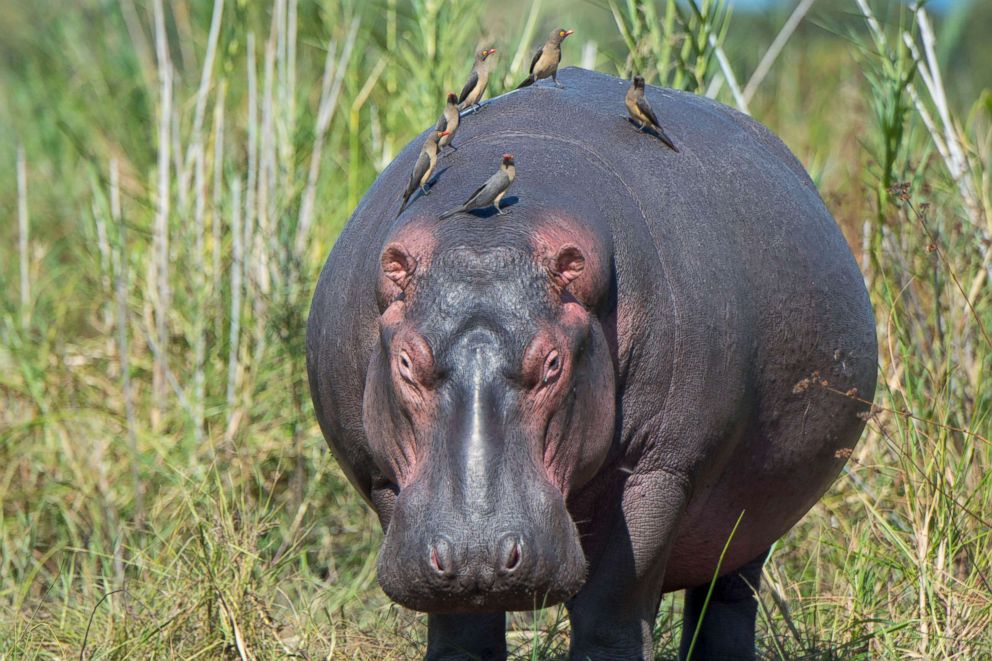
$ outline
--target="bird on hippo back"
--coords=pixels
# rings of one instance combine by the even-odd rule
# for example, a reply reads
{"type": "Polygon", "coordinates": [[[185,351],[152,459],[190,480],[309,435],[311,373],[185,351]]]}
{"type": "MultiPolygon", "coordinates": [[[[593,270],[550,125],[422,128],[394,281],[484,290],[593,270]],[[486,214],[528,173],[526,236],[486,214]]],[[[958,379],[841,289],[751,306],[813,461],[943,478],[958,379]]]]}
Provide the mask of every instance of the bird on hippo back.
{"type": "Polygon", "coordinates": [[[645,86],[645,96],[667,132],[680,137],[678,154],[616,114],[629,83],[607,75],[565,68],[562,89],[537,85],[495,98],[491,109],[459,128],[459,150],[448,157],[433,192],[395,216],[397,190],[403,190],[425,136],[413,141],[370,187],[332,250],[317,285],[308,324],[307,363],[316,416],[344,472],[377,513],[386,532],[377,567],[380,585],[397,603],[429,613],[427,659],[506,658],[505,612],[566,603],[571,622],[572,659],[651,659],[652,628],[662,592],[686,589],[682,656],[694,638],[693,659],[754,659],[755,598],[767,549],[799,520],[832,483],[864,428],[862,414],[875,389],[876,327],[861,275],[844,239],[801,165],[777,138],[751,119],[706,98],[645,86]],[[440,220],[441,213],[459,207],[505,153],[512,153],[521,173],[502,204],[512,215],[481,209],[440,220]],[[832,388],[793,388],[816,370],[832,388]],[[703,604],[718,563],[721,571],[703,614],[703,604]],[[858,399],[835,395],[854,388],[858,399]]]}

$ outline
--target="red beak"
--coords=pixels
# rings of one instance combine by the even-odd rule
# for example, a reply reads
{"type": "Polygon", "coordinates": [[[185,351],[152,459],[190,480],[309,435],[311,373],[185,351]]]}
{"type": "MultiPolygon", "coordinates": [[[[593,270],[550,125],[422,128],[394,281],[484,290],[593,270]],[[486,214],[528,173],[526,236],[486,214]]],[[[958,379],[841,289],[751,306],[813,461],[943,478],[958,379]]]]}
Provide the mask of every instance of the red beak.
{"type": "Polygon", "coordinates": [[[573,30],[566,30],[565,33],[565,37],[567,37],[573,34],[574,34],[575,31],[573,30]]]}
{"type": "Polygon", "coordinates": [[[498,51],[494,48],[488,51],[488,55],[491,55],[496,53],[498,51]]]}

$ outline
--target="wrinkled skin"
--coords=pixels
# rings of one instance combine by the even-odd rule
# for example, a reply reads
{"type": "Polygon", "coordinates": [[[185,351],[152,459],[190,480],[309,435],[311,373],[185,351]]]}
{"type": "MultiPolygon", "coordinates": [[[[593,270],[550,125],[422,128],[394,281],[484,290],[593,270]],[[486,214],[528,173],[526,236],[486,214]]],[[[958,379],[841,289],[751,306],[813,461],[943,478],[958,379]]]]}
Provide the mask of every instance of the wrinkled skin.
{"type": "Polygon", "coordinates": [[[562,72],[566,90],[532,87],[492,100],[493,111],[464,122],[460,150],[445,162],[431,196],[418,198],[396,220],[396,199],[422,139],[413,141],[367,192],[328,259],[315,292],[308,329],[308,368],[317,418],[343,470],[378,514],[386,533],[378,563],[380,585],[398,603],[429,613],[427,658],[505,658],[504,612],[566,602],[572,623],[572,658],[651,659],[651,628],[662,592],[688,588],[682,654],[699,628],[693,659],[754,658],[755,595],[766,550],[816,502],[838,473],[863,429],[862,403],[835,393],[856,388],[861,399],[872,399],[876,369],[874,320],[862,279],[843,238],[801,166],[778,139],[747,117],[701,97],[648,87],[648,100],[683,152],[677,155],[631,127],[621,114],[626,81],[571,68],[562,72]],[[504,151],[515,154],[519,175],[499,217],[483,211],[437,220],[480,184],[504,151]],[[700,609],[721,552],[741,511],[745,512],[728,550],[705,616],[700,609]],[[816,370],[831,386],[794,387],[816,370]]]}

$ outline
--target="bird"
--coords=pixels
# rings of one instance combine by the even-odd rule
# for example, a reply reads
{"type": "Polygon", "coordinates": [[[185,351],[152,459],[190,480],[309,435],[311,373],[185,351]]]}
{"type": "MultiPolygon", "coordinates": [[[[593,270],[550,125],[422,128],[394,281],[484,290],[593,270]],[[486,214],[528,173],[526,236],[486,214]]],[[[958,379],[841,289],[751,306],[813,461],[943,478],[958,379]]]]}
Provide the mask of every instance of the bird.
{"type": "Polygon", "coordinates": [[[490,71],[490,63],[487,61],[489,57],[497,52],[495,48],[480,50],[476,55],[473,67],[468,79],[458,97],[459,110],[464,110],[470,107],[480,108],[480,102],[487,88],[490,71]]]}
{"type": "Polygon", "coordinates": [[[675,152],[679,154],[679,150],[665,132],[644,95],[644,79],[640,75],[635,75],[625,97],[625,104],[629,114],[639,125],[639,130],[643,130],[646,125],[651,127],[661,141],[675,152]]]}
{"type": "Polygon", "coordinates": [[[445,219],[458,213],[494,206],[498,215],[503,215],[510,212],[503,212],[500,208],[499,204],[507,190],[515,178],[515,164],[513,154],[503,154],[499,170],[490,177],[484,184],[474,191],[464,204],[441,215],[439,219],[445,219]]]}
{"type": "Polygon", "coordinates": [[[425,195],[430,194],[426,186],[433,173],[436,166],[439,140],[450,133],[446,130],[440,130],[434,129],[429,132],[418,157],[406,189],[402,197],[402,203],[398,215],[405,209],[410,198],[419,187],[425,195]]]}
{"type": "Polygon", "coordinates": [[[556,87],[564,87],[557,81],[557,71],[561,58],[561,44],[564,39],[573,34],[575,30],[567,30],[559,27],[551,32],[547,41],[535,54],[530,65],[530,75],[516,88],[518,89],[529,86],[541,79],[552,77],[556,87]]]}
{"type": "Polygon", "coordinates": [[[448,134],[441,138],[438,143],[439,153],[443,151],[444,147],[450,146],[452,151],[457,151],[452,142],[460,123],[460,114],[458,108],[458,101],[457,96],[453,93],[447,94],[447,102],[444,110],[436,125],[435,130],[440,131],[447,131],[448,134]]]}

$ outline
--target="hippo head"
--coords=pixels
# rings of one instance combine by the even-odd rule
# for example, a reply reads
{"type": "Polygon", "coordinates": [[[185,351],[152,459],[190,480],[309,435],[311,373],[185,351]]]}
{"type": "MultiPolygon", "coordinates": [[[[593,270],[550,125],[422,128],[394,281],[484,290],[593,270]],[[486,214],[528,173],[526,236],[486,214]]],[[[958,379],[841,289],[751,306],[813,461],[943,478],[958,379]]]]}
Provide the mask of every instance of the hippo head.
{"type": "Polygon", "coordinates": [[[372,500],[387,530],[377,569],[383,591],[403,606],[427,612],[473,612],[535,609],[563,601],[580,589],[585,577],[585,560],[575,525],[565,506],[568,495],[594,477],[612,444],[615,400],[613,359],[594,308],[607,289],[602,256],[562,232],[520,239],[518,246],[492,240],[483,230],[462,240],[429,238],[445,232],[420,226],[396,233],[381,252],[379,341],[370,360],[363,405],[364,425],[377,465],[389,483],[373,489],[372,500]]]}

